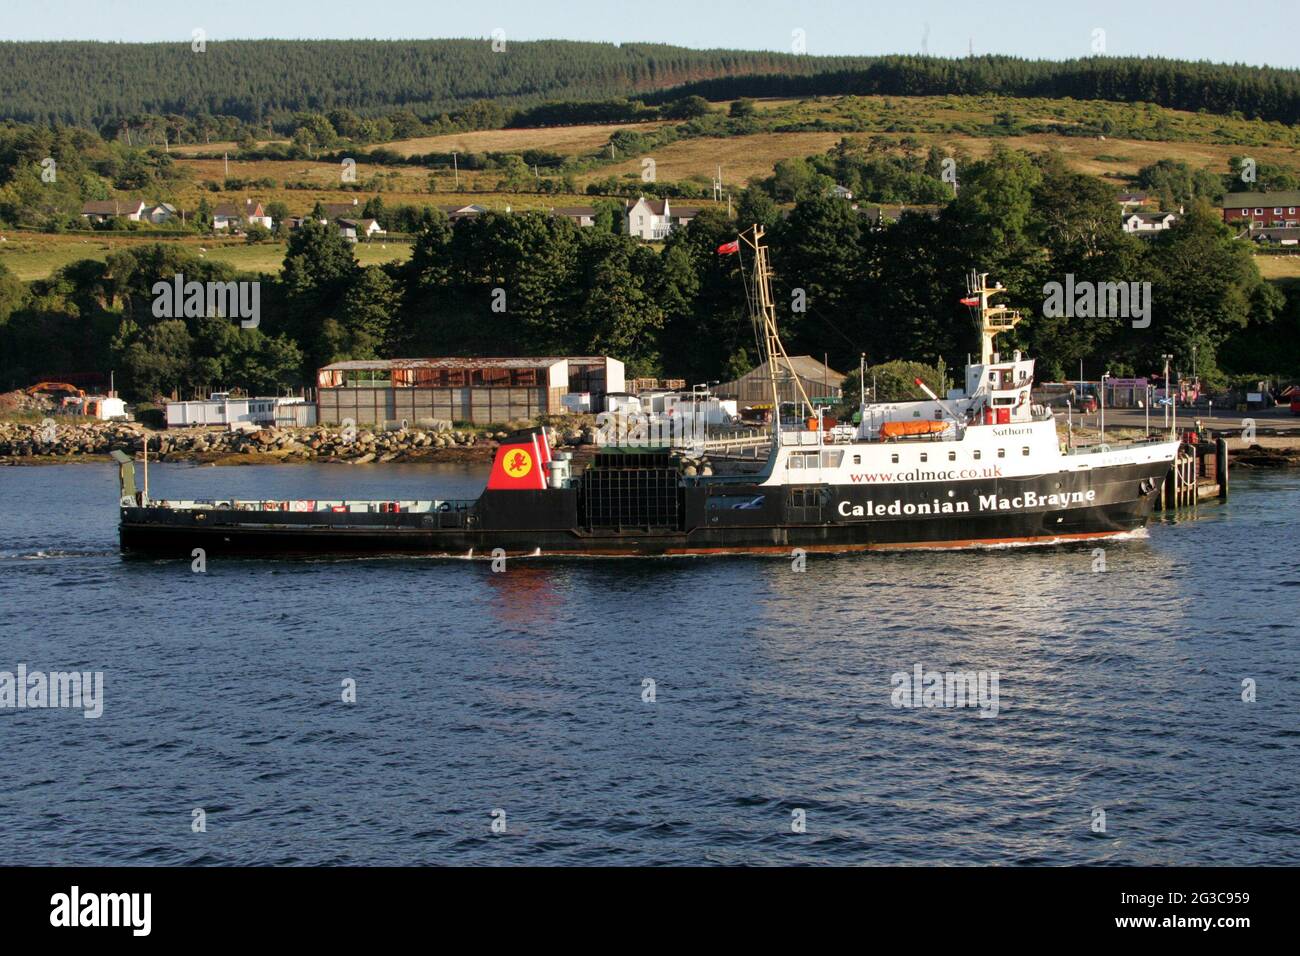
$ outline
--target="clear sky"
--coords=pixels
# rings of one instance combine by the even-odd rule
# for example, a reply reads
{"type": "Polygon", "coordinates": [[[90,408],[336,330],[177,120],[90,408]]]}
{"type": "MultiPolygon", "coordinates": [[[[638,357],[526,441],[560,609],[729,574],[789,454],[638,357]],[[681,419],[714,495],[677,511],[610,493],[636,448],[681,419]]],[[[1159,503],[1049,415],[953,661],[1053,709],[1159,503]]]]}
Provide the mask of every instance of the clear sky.
{"type": "Polygon", "coordinates": [[[964,0],[805,0],[793,3],[767,0],[360,0],[1,0],[0,40],[73,39],[188,42],[193,28],[204,27],[210,40],[237,38],[392,38],[487,37],[498,27],[511,39],[563,38],[617,42],[652,41],[696,47],[790,50],[793,30],[803,30],[810,54],[869,54],[923,51],[944,56],[991,52],[1055,59],[1093,54],[1094,30],[1104,30],[1105,53],[1300,67],[1300,0],[1086,0],[964,0]]]}

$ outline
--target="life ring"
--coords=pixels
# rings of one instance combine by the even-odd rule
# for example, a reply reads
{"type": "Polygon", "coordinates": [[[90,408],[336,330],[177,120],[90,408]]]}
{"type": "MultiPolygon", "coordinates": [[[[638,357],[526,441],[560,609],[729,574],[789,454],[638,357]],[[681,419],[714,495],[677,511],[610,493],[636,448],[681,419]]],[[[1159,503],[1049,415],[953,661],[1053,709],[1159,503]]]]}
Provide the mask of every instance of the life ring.
{"type": "Polygon", "coordinates": [[[443,513],[449,512],[451,510],[451,506],[449,502],[444,501],[440,503],[437,509],[438,512],[443,513]]]}

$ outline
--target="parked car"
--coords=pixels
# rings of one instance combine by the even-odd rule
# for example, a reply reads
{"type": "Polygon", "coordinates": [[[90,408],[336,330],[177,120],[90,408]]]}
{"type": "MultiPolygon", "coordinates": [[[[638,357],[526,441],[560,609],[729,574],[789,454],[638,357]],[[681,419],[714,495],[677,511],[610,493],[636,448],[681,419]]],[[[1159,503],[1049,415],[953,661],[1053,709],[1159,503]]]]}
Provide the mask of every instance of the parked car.
{"type": "Polygon", "coordinates": [[[1300,396],[1296,396],[1291,399],[1289,407],[1292,414],[1295,415],[1300,415],[1300,396]]]}

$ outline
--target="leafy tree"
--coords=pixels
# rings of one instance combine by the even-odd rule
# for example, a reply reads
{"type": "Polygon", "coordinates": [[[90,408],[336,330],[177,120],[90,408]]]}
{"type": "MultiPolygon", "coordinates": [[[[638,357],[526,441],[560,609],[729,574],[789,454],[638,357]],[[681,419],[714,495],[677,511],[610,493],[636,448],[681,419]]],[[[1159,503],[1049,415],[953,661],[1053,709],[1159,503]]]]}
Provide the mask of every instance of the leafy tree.
{"type": "Polygon", "coordinates": [[[691,95],[664,106],[660,111],[663,118],[673,120],[688,120],[708,115],[712,110],[707,100],[697,95],[691,95]]]}
{"type": "Polygon", "coordinates": [[[858,372],[846,375],[842,382],[843,405],[854,408],[860,404],[861,391],[859,385],[864,377],[868,400],[876,402],[894,402],[923,400],[927,397],[914,382],[918,377],[937,394],[943,395],[945,391],[944,375],[938,367],[919,362],[895,360],[866,367],[862,379],[858,372]]]}
{"type": "Polygon", "coordinates": [[[185,322],[178,319],[168,319],[146,329],[140,339],[130,344],[120,358],[128,393],[138,397],[153,397],[180,393],[190,382],[191,349],[192,340],[185,322]]]}
{"type": "Polygon", "coordinates": [[[776,224],[780,217],[780,211],[775,202],[765,190],[757,186],[747,186],[740,194],[737,204],[737,221],[744,226],[760,224],[770,228],[776,224]]]}
{"type": "Polygon", "coordinates": [[[377,358],[387,351],[393,332],[392,324],[401,303],[401,294],[396,283],[379,266],[368,266],[359,271],[343,298],[341,314],[338,321],[343,333],[342,341],[337,343],[331,360],[377,358]]]}

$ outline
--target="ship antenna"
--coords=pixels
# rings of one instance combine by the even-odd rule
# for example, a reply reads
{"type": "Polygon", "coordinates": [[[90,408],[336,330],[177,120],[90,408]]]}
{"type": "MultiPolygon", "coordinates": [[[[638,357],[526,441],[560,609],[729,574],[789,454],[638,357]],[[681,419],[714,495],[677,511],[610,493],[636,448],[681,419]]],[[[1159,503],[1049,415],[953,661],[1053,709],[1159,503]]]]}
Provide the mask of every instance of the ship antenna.
{"type": "Polygon", "coordinates": [[[978,310],[977,317],[981,338],[981,364],[987,366],[993,362],[995,337],[1002,332],[1009,331],[1024,318],[1018,310],[990,303],[990,297],[1008,291],[1000,284],[989,286],[987,273],[978,273],[973,268],[967,277],[968,296],[962,303],[978,310]]]}
{"type": "Polygon", "coordinates": [[[739,235],[740,242],[752,249],[754,258],[753,291],[747,290],[747,299],[762,359],[766,362],[773,400],[773,439],[778,442],[780,430],[780,391],[777,367],[778,360],[782,362],[793,380],[806,407],[811,415],[813,406],[787,354],[779,333],[775,306],[771,288],[771,274],[766,247],[763,241],[766,232],[762,225],[755,224],[739,235]]]}

